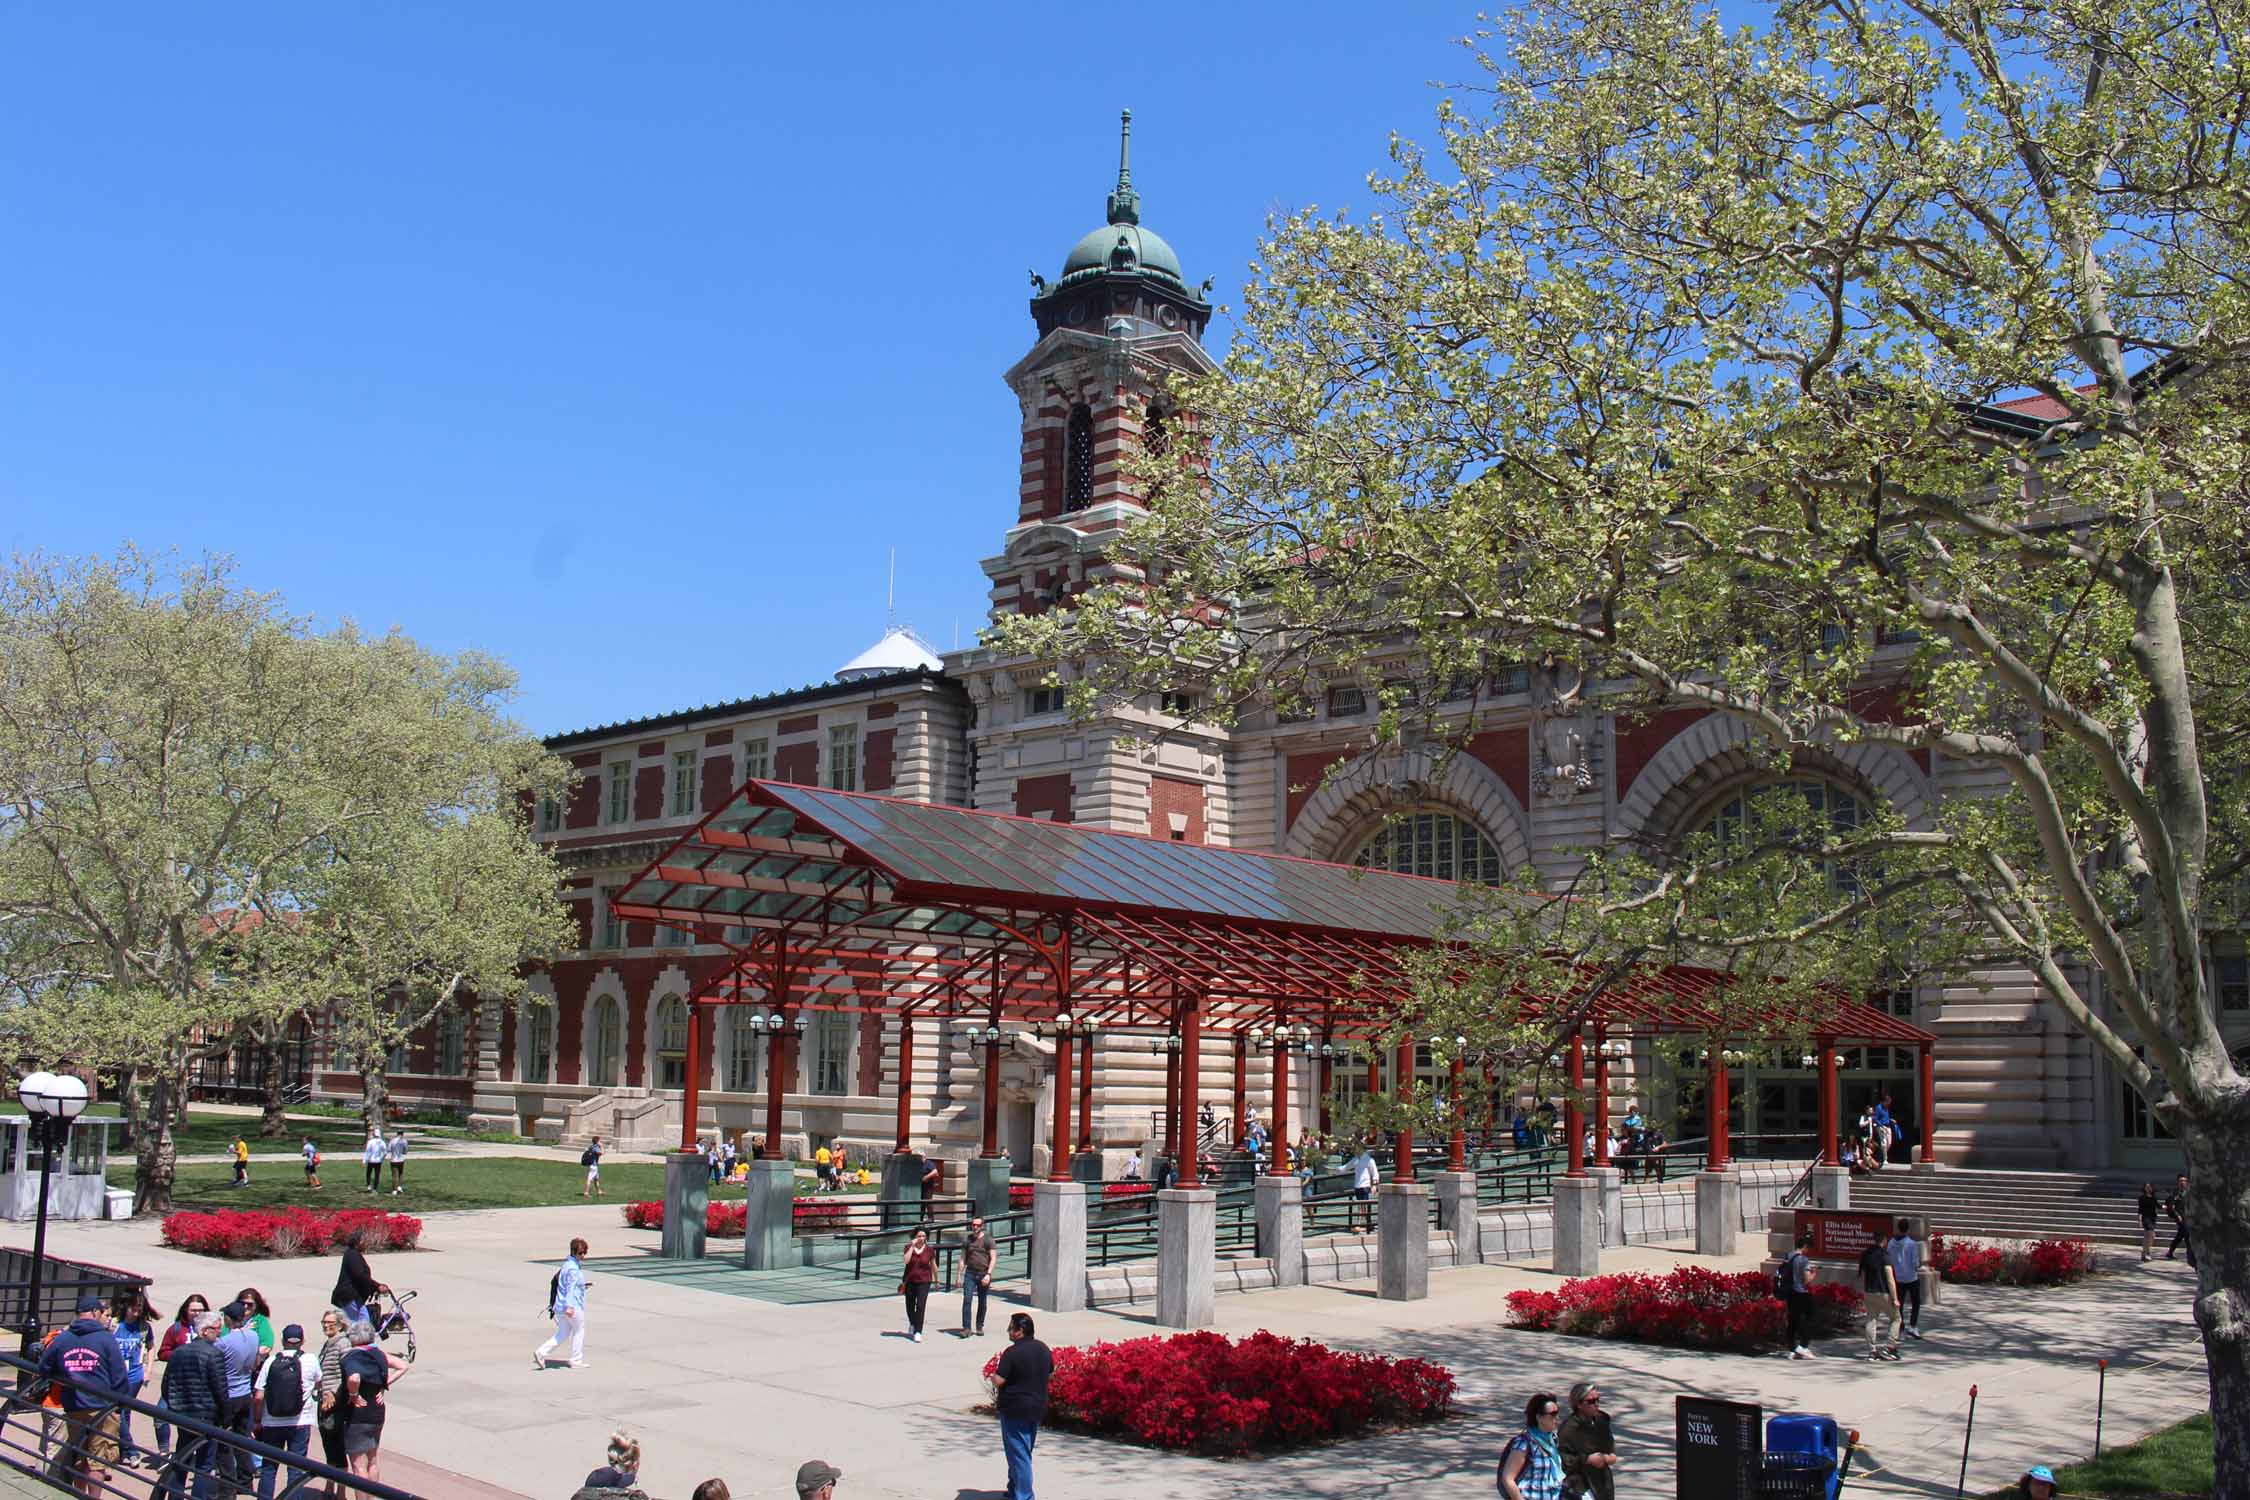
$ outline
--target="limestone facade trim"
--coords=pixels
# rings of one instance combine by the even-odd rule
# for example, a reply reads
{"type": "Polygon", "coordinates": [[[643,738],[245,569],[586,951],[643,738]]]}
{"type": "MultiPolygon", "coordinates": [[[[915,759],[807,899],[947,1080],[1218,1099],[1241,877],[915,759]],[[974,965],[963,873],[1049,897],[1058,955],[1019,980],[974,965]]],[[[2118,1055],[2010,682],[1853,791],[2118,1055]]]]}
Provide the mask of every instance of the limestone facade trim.
{"type": "MultiPolygon", "coordinates": [[[[1682,730],[1664,745],[1618,799],[1614,839],[1651,844],[1678,836],[1688,815],[1728,783],[1753,779],[1769,770],[1756,736],[1742,721],[1716,712],[1682,730]]],[[[1880,797],[1913,828],[1930,827],[1930,783],[1908,754],[1894,746],[1863,743],[1836,744],[1811,762],[1801,753],[1796,764],[1801,771],[1827,775],[1880,797]]]]}
{"type": "Polygon", "coordinates": [[[1519,871],[1531,864],[1530,823],[1518,798],[1493,771],[1471,756],[1431,747],[1369,753],[1332,773],[1311,797],[1288,832],[1281,852],[1302,857],[1346,862],[1385,815],[1439,803],[1466,815],[1495,842],[1507,874],[1519,871]]]}

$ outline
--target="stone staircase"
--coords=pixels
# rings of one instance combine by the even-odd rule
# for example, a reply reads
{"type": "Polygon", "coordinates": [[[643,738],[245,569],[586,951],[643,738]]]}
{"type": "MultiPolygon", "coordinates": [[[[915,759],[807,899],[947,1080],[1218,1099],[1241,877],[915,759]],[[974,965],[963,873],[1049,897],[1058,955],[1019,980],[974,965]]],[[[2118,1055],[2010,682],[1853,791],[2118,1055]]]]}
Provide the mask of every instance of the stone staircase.
{"type": "Polygon", "coordinates": [[[659,1152],[671,1149],[679,1142],[682,1105],[679,1097],[644,1088],[615,1088],[572,1104],[562,1130],[559,1143],[567,1147],[582,1148],[597,1134],[602,1138],[606,1150],[632,1152],[659,1152]]]}
{"type": "Polygon", "coordinates": [[[1925,1217],[1934,1230],[1954,1235],[2022,1239],[2068,1236],[2108,1244],[2139,1244],[2142,1232],[2135,1202],[2139,1180],[2109,1175],[2032,1171],[1944,1169],[1933,1172],[1892,1168],[1875,1175],[1853,1178],[1849,1187],[1852,1210],[1925,1217]]]}

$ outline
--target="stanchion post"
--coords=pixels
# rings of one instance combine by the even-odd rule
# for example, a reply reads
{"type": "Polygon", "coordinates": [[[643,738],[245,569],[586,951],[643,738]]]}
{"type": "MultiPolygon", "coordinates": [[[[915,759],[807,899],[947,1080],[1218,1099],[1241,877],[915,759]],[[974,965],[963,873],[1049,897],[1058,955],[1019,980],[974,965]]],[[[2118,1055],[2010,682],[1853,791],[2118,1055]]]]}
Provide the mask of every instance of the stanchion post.
{"type": "Polygon", "coordinates": [[[1957,1481],[1956,1500],[1960,1500],[1965,1493],[1966,1474],[1978,1391],[1973,1383],[1969,1390],[1969,1410],[1964,1432],[1963,1450],[1959,1477],[1957,1481]]]}
{"type": "Polygon", "coordinates": [[[2098,1377],[2096,1427],[2094,1438],[2093,1455],[2097,1460],[2101,1452],[2101,1438],[2106,1387],[2107,1359],[2103,1358],[2098,1361],[2098,1377]]]}

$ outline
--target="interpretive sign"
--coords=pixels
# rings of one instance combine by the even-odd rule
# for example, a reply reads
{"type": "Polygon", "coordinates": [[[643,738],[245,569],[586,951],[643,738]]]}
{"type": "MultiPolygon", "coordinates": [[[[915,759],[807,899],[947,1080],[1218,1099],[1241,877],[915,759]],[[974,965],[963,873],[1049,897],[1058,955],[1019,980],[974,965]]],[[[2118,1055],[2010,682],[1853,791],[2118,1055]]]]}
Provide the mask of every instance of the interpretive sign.
{"type": "Polygon", "coordinates": [[[1758,1405],[1705,1398],[1681,1396],[1676,1398],[1676,1500],[1752,1500],[1762,1464],[1762,1411],[1758,1405]]]}
{"type": "Polygon", "coordinates": [[[1807,1253],[1813,1259],[1856,1263],[1870,1244],[1882,1244],[1890,1234],[1893,1221],[1884,1214],[1841,1210],[1797,1209],[1795,1222],[1799,1236],[1809,1229],[1814,1237],[1807,1253]]]}

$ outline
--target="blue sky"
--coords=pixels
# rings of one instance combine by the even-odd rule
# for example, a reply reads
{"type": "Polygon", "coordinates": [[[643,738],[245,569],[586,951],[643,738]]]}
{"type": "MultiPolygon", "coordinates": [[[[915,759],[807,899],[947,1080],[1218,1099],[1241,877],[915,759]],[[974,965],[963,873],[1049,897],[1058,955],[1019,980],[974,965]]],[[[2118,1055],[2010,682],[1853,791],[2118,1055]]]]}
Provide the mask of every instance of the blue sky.
{"type": "Polygon", "coordinates": [[[984,612],[983,558],[1015,514],[1016,407],[998,376],[1030,346],[1027,268],[1053,276],[1071,243],[1102,220],[1120,106],[1135,110],[1135,176],[1148,222],[1231,301],[1267,214],[1305,206],[1362,208],[1391,131],[1430,138],[1435,80],[1463,78],[1472,7],[1302,3],[1211,8],[469,5],[15,6],[0,68],[0,548],[76,554],[139,546],[234,554],[245,584],[281,592],[295,610],[502,655],[522,673],[521,719],[544,733],[817,681],[881,633],[888,548],[898,552],[898,613],[941,647],[972,638],[984,612]]]}

